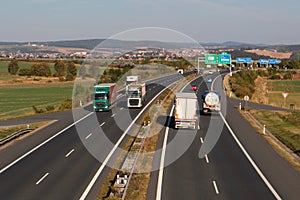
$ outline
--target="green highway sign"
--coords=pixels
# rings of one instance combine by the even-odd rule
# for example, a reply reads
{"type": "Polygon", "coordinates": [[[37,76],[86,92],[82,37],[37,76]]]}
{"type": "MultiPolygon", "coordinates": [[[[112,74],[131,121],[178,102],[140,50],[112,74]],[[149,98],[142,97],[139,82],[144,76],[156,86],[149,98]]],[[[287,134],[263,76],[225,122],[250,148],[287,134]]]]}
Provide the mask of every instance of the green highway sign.
{"type": "Polygon", "coordinates": [[[218,64],[231,64],[231,55],[226,53],[221,53],[223,54],[218,54],[218,64]]]}
{"type": "Polygon", "coordinates": [[[205,57],[205,64],[217,64],[217,54],[206,54],[205,57]]]}

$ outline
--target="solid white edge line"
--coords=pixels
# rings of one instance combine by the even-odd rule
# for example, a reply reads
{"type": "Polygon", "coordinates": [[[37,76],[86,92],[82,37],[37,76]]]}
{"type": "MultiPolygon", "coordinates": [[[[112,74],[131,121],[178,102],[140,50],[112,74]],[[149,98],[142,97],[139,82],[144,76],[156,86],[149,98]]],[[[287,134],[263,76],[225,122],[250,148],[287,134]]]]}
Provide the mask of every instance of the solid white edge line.
{"type": "Polygon", "coordinates": [[[70,156],[75,150],[76,149],[73,149],[69,151],[65,156],[66,158],[70,156]]]}
{"type": "Polygon", "coordinates": [[[127,133],[135,122],[156,98],[163,92],[168,88],[166,87],[160,91],[142,110],[139,113],[127,128],[121,136],[115,145],[105,159],[97,171],[88,185],[79,199],[82,200],[84,200],[87,196],[89,192],[100,175],[102,171],[115,151],[118,147],[119,145],[127,134],[127,133]]]}
{"type": "Polygon", "coordinates": [[[222,119],[227,127],[232,136],[242,151],[246,157],[258,174],[267,186],[277,200],[281,200],[281,198],[277,192],[276,191],[271,184],[264,175],[247,152],[232,130],[221,112],[220,111],[220,115],[222,119]]]}
{"type": "Polygon", "coordinates": [[[216,194],[219,194],[219,191],[217,186],[216,181],[212,181],[213,183],[213,184],[216,194]]]}
{"type": "Polygon", "coordinates": [[[49,174],[50,173],[46,173],[45,175],[38,180],[35,184],[37,185],[41,183],[49,174]]]}
{"type": "Polygon", "coordinates": [[[60,131],[51,137],[46,140],[35,147],[12,162],[0,170],[0,174],[7,170],[7,169],[11,167],[21,160],[26,157],[30,154],[38,149],[50,141],[58,136],[65,131],[81,121],[86,118],[93,114],[93,112],[92,112],[88,114],[82,118],[73,123],[60,131]]]}
{"type": "Polygon", "coordinates": [[[93,134],[91,133],[84,138],[87,139],[93,134]]]}
{"type": "MultiPolygon", "coordinates": [[[[162,152],[162,153],[160,161],[160,165],[158,178],[157,189],[156,196],[156,200],[161,200],[162,184],[164,168],[164,163],[165,159],[166,149],[167,142],[169,130],[170,119],[169,117],[168,126],[166,127],[165,134],[163,143],[162,152]]],[[[171,117],[174,110],[175,106],[173,105],[171,111],[170,110],[170,115],[171,117]]]]}

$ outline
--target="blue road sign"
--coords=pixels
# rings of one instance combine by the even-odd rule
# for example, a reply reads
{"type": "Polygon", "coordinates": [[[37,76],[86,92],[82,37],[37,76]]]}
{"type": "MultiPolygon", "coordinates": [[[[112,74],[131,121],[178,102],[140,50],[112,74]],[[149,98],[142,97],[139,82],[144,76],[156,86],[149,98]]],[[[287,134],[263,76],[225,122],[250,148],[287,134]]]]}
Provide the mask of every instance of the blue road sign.
{"type": "Polygon", "coordinates": [[[252,62],[252,58],[245,58],[246,62],[247,63],[251,63],[252,62]]]}
{"type": "Polygon", "coordinates": [[[236,62],[239,63],[251,63],[252,62],[252,58],[236,58],[236,62]]]}
{"type": "Polygon", "coordinates": [[[260,59],[260,64],[267,64],[267,59],[260,59]]]}
{"type": "Polygon", "coordinates": [[[236,58],[236,62],[239,63],[245,63],[246,62],[245,58],[236,58]]]}
{"type": "Polygon", "coordinates": [[[275,59],[269,59],[268,62],[268,64],[278,64],[282,61],[275,59]]]}

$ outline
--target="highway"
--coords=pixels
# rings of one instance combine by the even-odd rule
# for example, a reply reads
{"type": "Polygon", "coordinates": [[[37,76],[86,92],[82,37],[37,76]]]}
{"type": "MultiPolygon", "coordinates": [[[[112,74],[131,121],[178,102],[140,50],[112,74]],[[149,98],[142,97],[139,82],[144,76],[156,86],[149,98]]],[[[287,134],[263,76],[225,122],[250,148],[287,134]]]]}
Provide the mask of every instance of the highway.
{"type": "MultiPolygon", "coordinates": [[[[104,161],[107,156],[124,133],[124,128],[129,126],[130,120],[125,116],[129,114],[132,119],[138,115],[141,109],[132,109],[128,110],[125,105],[125,96],[121,93],[116,106],[111,112],[90,112],[91,106],[84,109],[76,110],[76,122],[72,121],[72,113],[68,112],[63,113],[64,119],[45,128],[28,137],[23,140],[8,147],[0,152],[0,191],[1,199],[79,199],[82,195],[100,167],[103,166],[99,161],[104,161]]],[[[161,92],[164,87],[179,80],[183,76],[176,74],[160,78],[147,83],[147,90],[146,103],[152,100],[157,93],[161,92]]],[[[104,166],[97,180],[87,192],[85,199],[95,199],[98,192],[109,171],[109,167],[104,166]]],[[[119,145],[120,147],[128,137],[125,133],[125,136],[119,145]]],[[[108,161],[108,165],[113,162],[114,154],[108,161]]]]}
{"type": "MultiPolygon", "coordinates": [[[[171,144],[173,139],[177,137],[177,145],[167,145],[165,153],[165,162],[169,164],[162,171],[155,171],[151,173],[151,180],[147,199],[252,199],[297,199],[300,195],[300,175],[281,157],[272,148],[240,115],[236,108],[238,101],[222,96],[224,118],[228,124],[226,125],[220,115],[200,115],[200,129],[196,131],[181,131],[175,130],[171,123],[166,143],[171,144]],[[203,157],[199,156],[200,149],[206,144],[216,142],[212,150],[203,157]],[[191,143],[178,159],[172,160],[178,149],[185,149],[179,145],[181,141],[191,143]],[[215,123],[223,124],[220,134],[217,129],[212,128],[215,123]],[[161,187],[158,191],[159,174],[162,174],[161,187]],[[245,154],[236,139],[240,142],[250,159],[245,154]],[[251,160],[255,163],[256,168],[251,164],[251,160]],[[160,198],[156,198],[159,194],[160,198]]],[[[69,111],[41,116],[33,117],[34,122],[46,119],[57,119],[58,121],[15,143],[0,151],[0,191],[1,199],[79,199],[83,197],[87,199],[94,199],[109,171],[115,157],[119,151],[111,152],[117,142],[120,147],[128,137],[132,129],[128,128],[132,122],[139,114],[142,109],[127,109],[124,95],[120,92],[117,106],[112,111],[95,113],[91,112],[91,106],[76,111],[75,123],[73,119],[73,113],[69,111]],[[103,166],[104,161],[109,166],[103,166]],[[87,189],[90,183],[92,188],[87,189]],[[95,182],[90,181],[96,177],[95,182]],[[107,155],[111,156],[107,161],[107,155]]],[[[213,75],[206,75],[195,80],[191,84],[198,85],[197,97],[200,103],[201,94],[212,87],[222,93],[223,88],[221,76],[213,75]],[[212,83],[206,83],[208,76],[216,80],[212,83]]],[[[147,83],[147,103],[166,86],[181,78],[178,74],[157,79],[147,83]]],[[[5,122],[1,121],[0,125],[8,125],[30,121],[18,119],[5,122]]],[[[165,129],[159,137],[158,149],[162,148],[165,134],[165,129]]],[[[160,157],[156,157],[154,165],[159,165],[160,157]]],[[[192,92],[189,85],[183,91],[192,92]]],[[[254,104],[254,106],[262,107],[263,106],[254,104]]]]}
{"type": "MultiPolygon", "coordinates": [[[[189,199],[189,200],[210,199],[299,199],[300,193],[300,174],[281,157],[243,118],[236,109],[238,101],[226,97],[221,95],[222,105],[222,115],[200,115],[200,129],[196,133],[190,130],[175,130],[171,121],[169,131],[163,131],[157,148],[162,150],[163,146],[163,137],[167,138],[165,149],[165,157],[156,158],[157,163],[152,166],[156,166],[164,162],[164,167],[157,171],[151,173],[151,178],[150,185],[148,189],[148,200],[170,199],[174,200],[189,199]],[[172,145],[172,144],[175,137],[186,138],[191,141],[190,145],[180,158],[170,163],[181,145],[172,145]],[[213,144],[216,139],[218,140],[210,152],[203,156],[199,156],[200,149],[207,144],[213,144]],[[213,125],[223,124],[221,132],[213,125]]],[[[221,94],[223,93],[222,76],[212,75],[207,75],[196,80],[191,83],[199,86],[197,93],[199,105],[201,101],[201,95],[204,91],[213,89],[221,94]],[[211,77],[217,81],[211,83],[206,83],[207,77],[211,77]]],[[[192,92],[189,85],[182,90],[185,92],[192,92]]]]}

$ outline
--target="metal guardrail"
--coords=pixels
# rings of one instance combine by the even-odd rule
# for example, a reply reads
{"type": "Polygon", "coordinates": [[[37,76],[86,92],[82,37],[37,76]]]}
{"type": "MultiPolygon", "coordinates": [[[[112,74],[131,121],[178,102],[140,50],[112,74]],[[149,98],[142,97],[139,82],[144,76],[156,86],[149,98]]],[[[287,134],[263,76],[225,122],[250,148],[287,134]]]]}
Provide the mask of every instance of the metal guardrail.
{"type": "Polygon", "coordinates": [[[29,128],[26,129],[23,129],[16,132],[4,138],[0,139],[0,145],[2,145],[8,142],[9,142],[14,139],[20,136],[33,130],[35,129],[29,128]]]}

